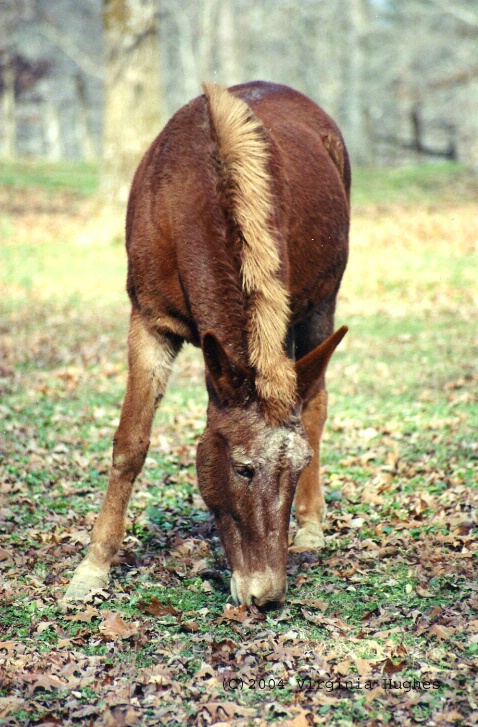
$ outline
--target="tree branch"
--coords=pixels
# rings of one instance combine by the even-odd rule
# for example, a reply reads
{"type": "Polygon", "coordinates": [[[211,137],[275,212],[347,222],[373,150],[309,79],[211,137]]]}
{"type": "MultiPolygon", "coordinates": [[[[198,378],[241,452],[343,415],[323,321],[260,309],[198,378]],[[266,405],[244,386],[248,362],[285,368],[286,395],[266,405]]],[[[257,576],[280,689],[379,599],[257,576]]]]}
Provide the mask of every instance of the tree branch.
{"type": "Polygon", "coordinates": [[[46,38],[66,54],[85,74],[104,82],[104,74],[98,64],[94,62],[78,48],[74,42],[67,36],[60,32],[53,26],[44,21],[39,27],[39,32],[46,38]]]}
{"type": "Polygon", "coordinates": [[[478,29],[478,15],[467,11],[465,8],[457,7],[456,3],[453,3],[446,0],[429,0],[432,4],[444,13],[450,15],[456,19],[474,28],[478,29]]]}

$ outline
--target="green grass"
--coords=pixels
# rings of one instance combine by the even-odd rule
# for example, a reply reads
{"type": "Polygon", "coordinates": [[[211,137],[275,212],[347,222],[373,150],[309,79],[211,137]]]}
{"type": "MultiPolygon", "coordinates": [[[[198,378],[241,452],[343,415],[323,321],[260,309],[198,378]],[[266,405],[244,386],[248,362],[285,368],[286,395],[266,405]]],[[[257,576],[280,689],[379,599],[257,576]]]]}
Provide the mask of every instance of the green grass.
{"type": "Polygon", "coordinates": [[[442,723],[442,714],[454,712],[454,724],[468,725],[473,709],[469,695],[476,693],[477,609],[478,535],[476,525],[478,466],[476,439],[478,424],[474,282],[478,276],[478,262],[473,240],[476,223],[471,205],[453,213],[467,220],[459,236],[448,230],[447,209],[439,217],[409,208],[410,199],[445,199],[452,169],[446,165],[427,174],[424,168],[394,173],[357,171],[357,194],[373,206],[355,214],[352,254],[336,321],[351,328],[331,362],[329,376],[329,416],[323,447],[323,478],[328,506],[326,548],[319,553],[291,553],[288,565],[288,600],[283,610],[243,622],[220,619],[229,598],[229,570],[209,517],[198,496],[194,470],[195,444],[205,422],[206,396],[199,352],[184,347],[154,425],[150,453],[131,500],[123,555],[112,571],[110,593],[94,599],[89,617],[84,603],[68,610],[57,603],[81,554],[103,495],[126,376],[126,336],[128,308],[124,291],[125,252],[117,244],[83,245],[66,235],[52,212],[43,238],[32,240],[22,218],[12,212],[4,229],[1,346],[0,562],[6,585],[0,593],[0,656],[3,673],[0,702],[10,726],[55,721],[66,724],[99,719],[147,724],[209,724],[226,718],[211,704],[228,703],[228,719],[288,725],[295,719],[336,726],[396,724],[401,720],[442,723]],[[352,680],[360,676],[380,685],[386,677],[403,684],[394,691],[385,687],[369,699],[371,690],[321,687],[305,690],[305,680],[352,680]],[[102,633],[110,611],[134,627],[132,636],[113,638],[102,633]],[[413,679],[438,679],[438,690],[408,690],[402,685],[413,679]],[[145,612],[145,605],[155,599],[178,612],[158,617],[145,612]],[[378,197],[400,205],[399,213],[374,208],[378,197]],[[414,218],[402,240],[403,223],[414,218]]]}
{"type": "Polygon", "coordinates": [[[385,168],[354,168],[353,173],[353,189],[352,198],[353,204],[358,205],[392,203],[411,204],[443,201],[448,202],[462,201],[466,198],[470,201],[476,197],[477,181],[465,168],[462,164],[455,162],[442,162],[433,164],[426,164],[393,169],[385,168]]]}
{"type": "Polygon", "coordinates": [[[12,162],[0,161],[0,185],[19,188],[24,187],[45,189],[50,192],[63,191],[73,191],[82,195],[90,195],[96,192],[98,188],[99,169],[97,164],[73,161],[69,162],[63,161],[59,163],[33,159],[12,162]]]}
{"type": "MultiPolygon", "coordinates": [[[[472,199],[476,192],[477,182],[461,163],[454,162],[438,162],[392,169],[384,167],[366,168],[353,168],[353,203],[359,205],[374,203],[401,203],[424,202],[444,198],[448,200],[465,199],[472,199]]],[[[94,163],[64,162],[51,162],[27,159],[8,163],[5,159],[0,162],[0,185],[12,187],[36,187],[54,192],[60,190],[74,191],[83,195],[91,195],[97,191],[99,178],[99,165],[94,163]]]]}

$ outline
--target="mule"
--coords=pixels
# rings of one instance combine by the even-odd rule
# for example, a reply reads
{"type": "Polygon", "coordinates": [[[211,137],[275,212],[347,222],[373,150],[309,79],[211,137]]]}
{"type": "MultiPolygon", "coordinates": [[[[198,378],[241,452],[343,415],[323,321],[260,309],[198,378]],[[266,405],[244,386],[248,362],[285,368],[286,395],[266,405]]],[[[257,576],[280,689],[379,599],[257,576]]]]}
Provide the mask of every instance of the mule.
{"type": "Polygon", "coordinates": [[[231,593],[236,604],[279,605],[285,600],[289,521],[294,497],[298,528],[294,545],[319,549],[323,544],[324,500],[319,478],[320,441],[327,413],[325,371],[330,358],[347,329],[332,333],[336,298],[348,257],[350,166],[344,141],[335,123],[312,100],[285,86],[255,81],[227,89],[211,84],[203,86],[205,93],[178,111],[146,152],[134,176],[127,209],[126,242],[128,257],[127,289],[131,303],[128,382],[119,425],[115,435],[108,488],[94,529],[88,554],[76,570],[65,597],[75,599],[107,584],[110,564],[124,537],[126,509],[134,482],[146,458],[154,413],[164,394],[171,366],[184,340],[203,349],[208,396],[207,425],[197,447],[197,472],[200,491],[214,518],[232,572],[231,593]]]}

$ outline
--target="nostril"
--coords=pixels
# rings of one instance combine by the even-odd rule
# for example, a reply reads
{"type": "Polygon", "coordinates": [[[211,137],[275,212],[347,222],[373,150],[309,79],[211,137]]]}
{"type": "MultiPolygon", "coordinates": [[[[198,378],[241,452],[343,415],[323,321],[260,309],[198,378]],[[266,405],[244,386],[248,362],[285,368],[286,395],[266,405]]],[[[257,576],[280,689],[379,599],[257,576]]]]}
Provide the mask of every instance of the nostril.
{"type": "Polygon", "coordinates": [[[264,612],[276,610],[283,606],[285,599],[285,594],[279,594],[263,596],[262,598],[258,598],[255,596],[251,596],[251,604],[257,608],[264,612]]]}
{"type": "Polygon", "coordinates": [[[233,573],[231,580],[231,591],[234,601],[264,611],[274,610],[279,608],[284,604],[286,592],[286,585],[282,575],[266,571],[248,575],[250,574],[233,573]]]}
{"type": "Polygon", "coordinates": [[[272,611],[277,610],[283,606],[285,599],[282,598],[278,599],[274,599],[261,602],[254,602],[254,606],[262,612],[268,612],[272,611]]]}

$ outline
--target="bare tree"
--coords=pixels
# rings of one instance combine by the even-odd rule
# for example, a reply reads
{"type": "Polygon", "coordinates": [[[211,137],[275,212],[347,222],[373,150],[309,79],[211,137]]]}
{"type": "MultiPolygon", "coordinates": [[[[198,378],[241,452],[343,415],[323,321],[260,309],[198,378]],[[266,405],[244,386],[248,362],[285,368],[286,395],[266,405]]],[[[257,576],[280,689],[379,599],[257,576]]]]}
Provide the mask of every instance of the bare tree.
{"type": "Polygon", "coordinates": [[[103,153],[102,193],[105,201],[111,204],[124,206],[134,171],[142,155],[153,138],[160,129],[160,83],[159,60],[158,19],[157,6],[155,0],[104,0],[103,11],[106,57],[103,153]]]}
{"type": "Polygon", "coordinates": [[[2,102],[2,112],[4,131],[3,155],[8,159],[15,158],[17,149],[16,146],[16,114],[15,91],[15,68],[11,62],[7,62],[3,65],[1,85],[2,94],[1,98],[2,102]]]}

